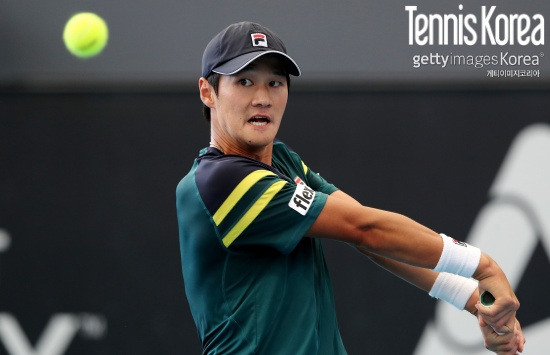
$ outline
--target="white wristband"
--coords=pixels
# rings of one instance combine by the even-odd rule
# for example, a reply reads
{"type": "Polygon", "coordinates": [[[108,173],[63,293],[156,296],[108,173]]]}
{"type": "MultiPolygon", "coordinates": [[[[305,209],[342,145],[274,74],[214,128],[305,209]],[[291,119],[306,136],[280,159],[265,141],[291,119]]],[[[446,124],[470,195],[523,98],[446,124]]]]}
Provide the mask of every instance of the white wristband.
{"type": "Polygon", "coordinates": [[[433,270],[437,272],[446,272],[463,276],[468,278],[473,275],[479,264],[481,255],[481,251],[477,248],[449,237],[444,234],[440,234],[443,240],[443,250],[438,263],[433,270]]]}
{"type": "Polygon", "coordinates": [[[441,272],[438,276],[431,289],[429,295],[434,298],[440,299],[447,302],[460,310],[463,310],[467,302],[478,286],[478,282],[470,278],[463,277],[453,274],[441,272]]]}

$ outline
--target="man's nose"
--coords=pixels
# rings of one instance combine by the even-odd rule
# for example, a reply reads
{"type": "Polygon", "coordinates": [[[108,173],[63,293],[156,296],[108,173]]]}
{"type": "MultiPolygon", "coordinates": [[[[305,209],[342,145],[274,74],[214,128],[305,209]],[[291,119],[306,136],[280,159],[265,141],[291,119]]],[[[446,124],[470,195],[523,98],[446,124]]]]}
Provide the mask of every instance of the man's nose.
{"type": "Polygon", "coordinates": [[[263,85],[259,86],[258,86],[255,92],[252,104],[254,105],[252,106],[270,107],[271,105],[271,99],[269,91],[269,88],[263,85]]]}

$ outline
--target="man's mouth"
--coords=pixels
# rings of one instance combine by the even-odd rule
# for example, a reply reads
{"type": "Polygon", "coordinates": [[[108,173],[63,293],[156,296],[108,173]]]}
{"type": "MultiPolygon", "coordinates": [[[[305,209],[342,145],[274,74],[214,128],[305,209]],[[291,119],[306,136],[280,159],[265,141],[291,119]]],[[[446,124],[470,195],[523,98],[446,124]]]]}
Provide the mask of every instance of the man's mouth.
{"type": "Polygon", "coordinates": [[[247,121],[253,125],[258,126],[262,126],[267,125],[270,121],[270,119],[268,117],[264,116],[255,116],[251,118],[247,121]]]}

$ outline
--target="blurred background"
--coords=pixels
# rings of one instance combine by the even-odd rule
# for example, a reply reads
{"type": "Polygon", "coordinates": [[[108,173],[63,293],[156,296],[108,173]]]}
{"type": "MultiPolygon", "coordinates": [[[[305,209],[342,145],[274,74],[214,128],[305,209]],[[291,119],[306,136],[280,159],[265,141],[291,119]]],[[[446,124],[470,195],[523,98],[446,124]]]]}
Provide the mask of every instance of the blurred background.
{"type": "MultiPolygon", "coordinates": [[[[180,262],[174,191],[200,149],[209,143],[209,126],[202,118],[197,89],[203,48],[213,36],[229,24],[244,20],[259,22],[279,34],[304,75],[293,79],[289,103],[279,138],[294,148],[311,168],[366,205],[403,213],[434,229],[482,247],[505,269],[522,303],[518,316],[528,339],[525,354],[544,354],[543,340],[550,335],[550,304],[538,300],[550,298],[550,64],[545,56],[546,44],[409,45],[409,15],[404,6],[417,6],[416,14],[474,14],[481,22],[482,6],[476,1],[444,2],[421,0],[414,3],[378,1],[122,1],[7,1],[0,2],[0,354],[201,354],[201,348],[184,293],[180,262]],[[69,54],[62,41],[63,26],[74,13],[92,11],[105,18],[110,30],[109,44],[99,56],[83,60],[69,54]],[[435,63],[414,68],[414,56],[468,58],[496,55],[498,63],[477,68],[464,62],[444,65],[435,63]]],[[[486,354],[475,318],[432,300],[427,294],[386,273],[345,245],[328,242],[325,250],[332,275],[341,332],[349,354],[486,354]]],[[[526,14],[546,40],[547,28],[534,15],[550,18],[550,5],[544,1],[503,1],[482,4],[494,9],[490,25],[511,31],[513,14],[526,14]]]]}

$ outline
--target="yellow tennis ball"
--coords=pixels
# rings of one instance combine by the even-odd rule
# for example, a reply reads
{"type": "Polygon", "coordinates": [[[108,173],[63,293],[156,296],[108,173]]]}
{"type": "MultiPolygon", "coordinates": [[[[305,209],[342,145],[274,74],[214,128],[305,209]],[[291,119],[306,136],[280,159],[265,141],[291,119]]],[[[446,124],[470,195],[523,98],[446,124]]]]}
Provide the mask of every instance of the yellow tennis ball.
{"type": "Polygon", "coordinates": [[[68,50],[74,55],[81,58],[87,58],[95,56],[102,52],[108,41],[108,28],[106,22],[96,14],[88,12],[82,12],[71,17],[66,24],[63,33],[63,40],[68,50]]]}

